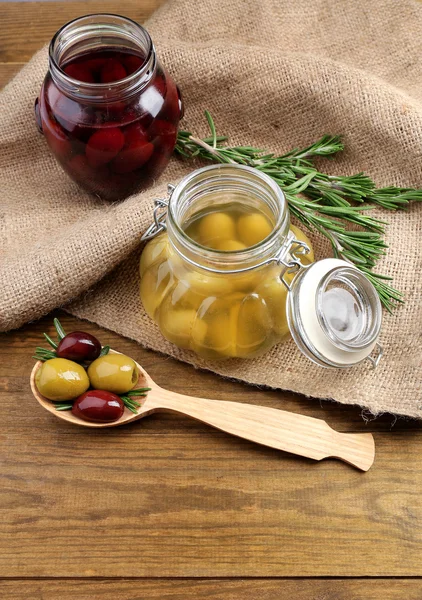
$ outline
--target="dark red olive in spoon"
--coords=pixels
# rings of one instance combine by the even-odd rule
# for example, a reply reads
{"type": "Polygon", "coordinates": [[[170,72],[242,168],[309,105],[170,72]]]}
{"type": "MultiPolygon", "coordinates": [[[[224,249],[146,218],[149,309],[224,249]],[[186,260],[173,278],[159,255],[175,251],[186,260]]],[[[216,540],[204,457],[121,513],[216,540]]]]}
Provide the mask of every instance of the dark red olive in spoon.
{"type": "Polygon", "coordinates": [[[98,339],[92,335],[85,332],[76,331],[66,335],[59,343],[56,352],[57,357],[79,362],[88,361],[92,361],[99,357],[101,350],[101,345],[98,339]]]}
{"type": "Polygon", "coordinates": [[[100,390],[92,390],[86,392],[77,398],[74,403],[72,409],[72,414],[77,417],[84,420],[102,423],[114,422],[120,419],[124,412],[124,404],[119,396],[111,392],[100,390]]]}

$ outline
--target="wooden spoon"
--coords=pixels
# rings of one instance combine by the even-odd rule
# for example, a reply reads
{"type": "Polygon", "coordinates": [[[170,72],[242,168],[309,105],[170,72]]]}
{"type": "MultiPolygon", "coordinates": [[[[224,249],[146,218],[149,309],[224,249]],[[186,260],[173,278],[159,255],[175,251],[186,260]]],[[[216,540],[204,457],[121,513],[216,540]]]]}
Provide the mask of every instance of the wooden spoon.
{"type": "Polygon", "coordinates": [[[332,429],[325,421],[318,419],[277,409],[248,404],[191,397],[160,388],[137,362],[140,374],[137,387],[151,387],[150,391],[145,398],[135,398],[142,404],[137,415],[126,409],[121,419],[111,423],[98,423],[81,420],[69,411],[56,411],[54,404],[39,393],[35,383],[35,374],[42,364],[39,360],[32,370],[30,381],[32,393],[42,407],[61,419],[85,427],[97,428],[118,426],[135,421],[155,412],[168,412],[186,415],[230,434],[270,447],[317,460],[331,457],[339,459],[365,471],[372,466],[375,456],[374,437],[369,433],[340,433],[332,429]]]}

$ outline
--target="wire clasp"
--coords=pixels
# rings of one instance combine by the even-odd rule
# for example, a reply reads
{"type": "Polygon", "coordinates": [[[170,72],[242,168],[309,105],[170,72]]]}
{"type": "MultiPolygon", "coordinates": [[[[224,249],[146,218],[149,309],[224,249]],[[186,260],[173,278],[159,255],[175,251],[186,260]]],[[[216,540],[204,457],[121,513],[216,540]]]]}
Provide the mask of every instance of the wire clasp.
{"type": "Polygon", "coordinates": [[[374,350],[374,356],[369,355],[368,357],[367,355],[367,359],[372,365],[372,369],[376,369],[379,364],[384,352],[383,348],[379,342],[378,341],[375,345],[374,350]]]}
{"type": "Polygon", "coordinates": [[[280,279],[290,293],[291,289],[291,281],[290,283],[284,278],[286,274],[295,274],[311,266],[305,264],[300,260],[300,256],[304,256],[310,252],[309,246],[304,242],[296,239],[293,233],[290,231],[285,242],[274,258],[278,265],[283,265],[286,269],[280,279]]]}
{"type": "Polygon", "coordinates": [[[169,202],[172,194],[175,188],[175,186],[171,184],[168,184],[168,199],[158,199],[154,200],[154,208],[153,215],[154,221],[147,229],[141,237],[141,241],[146,241],[151,239],[167,229],[166,221],[168,209],[169,202]]]}

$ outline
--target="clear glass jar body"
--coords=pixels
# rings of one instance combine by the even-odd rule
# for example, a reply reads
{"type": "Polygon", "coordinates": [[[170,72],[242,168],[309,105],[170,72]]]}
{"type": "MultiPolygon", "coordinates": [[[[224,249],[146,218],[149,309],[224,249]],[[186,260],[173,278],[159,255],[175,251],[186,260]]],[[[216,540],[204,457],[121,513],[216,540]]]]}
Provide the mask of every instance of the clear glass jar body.
{"type": "Polygon", "coordinates": [[[100,15],[85,16],[69,23],[59,30],[51,41],[49,53],[49,68],[35,107],[37,123],[54,155],[67,173],[85,189],[104,198],[114,200],[123,198],[147,186],[160,175],[168,163],[176,142],[178,124],[182,114],[182,104],[178,87],[157,60],[154,47],[146,30],[131,20],[115,15],[100,15]]]}
{"type": "MultiPolygon", "coordinates": [[[[158,325],[164,337],[181,348],[188,349],[209,360],[232,358],[253,358],[266,352],[274,345],[290,336],[286,313],[287,288],[281,279],[281,274],[289,282],[293,277],[276,260],[287,241],[290,230],[299,241],[311,244],[303,232],[290,224],[286,201],[280,188],[269,178],[250,168],[226,165],[198,170],[176,187],[170,199],[167,217],[167,230],[148,242],[142,254],[140,264],[140,296],[146,312],[158,325]],[[238,202],[261,210],[271,217],[274,226],[271,234],[259,243],[243,250],[232,252],[212,250],[202,246],[190,239],[183,230],[183,225],[189,217],[217,200],[219,204],[238,202]]],[[[309,263],[313,261],[312,249],[304,260],[309,263]]]]}

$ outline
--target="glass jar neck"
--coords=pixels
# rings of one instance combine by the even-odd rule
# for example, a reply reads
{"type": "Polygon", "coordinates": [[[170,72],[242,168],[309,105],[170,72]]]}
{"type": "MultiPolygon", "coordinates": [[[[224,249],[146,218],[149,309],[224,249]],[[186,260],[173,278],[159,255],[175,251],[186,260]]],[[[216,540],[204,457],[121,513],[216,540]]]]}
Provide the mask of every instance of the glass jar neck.
{"type": "Polygon", "coordinates": [[[239,271],[259,265],[273,258],[286,240],[290,225],[289,214],[284,194],[278,185],[268,176],[250,167],[226,164],[206,167],[198,170],[185,177],[175,188],[170,197],[167,220],[167,228],[170,241],[178,253],[189,263],[215,272],[239,271]],[[235,202],[241,202],[244,207],[248,205],[265,213],[274,224],[273,230],[269,236],[257,244],[248,248],[233,252],[213,250],[196,242],[187,235],[183,228],[184,224],[196,213],[216,204],[223,210],[225,203],[228,208],[235,202]]]}
{"type": "Polygon", "coordinates": [[[73,98],[99,103],[125,99],[137,93],[149,83],[156,71],[156,53],[151,39],[147,31],[137,23],[125,17],[109,14],[93,14],[76,19],[63,26],[54,36],[49,47],[49,64],[51,76],[57,87],[64,93],[73,98]],[[86,83],[73,78],[66,74],[62,66],[78,56],[97,51],[114,49],[121,52],[134,53],[143,57],[144,61],[141,67],[125,78],[111,83],[86,83]]]}

